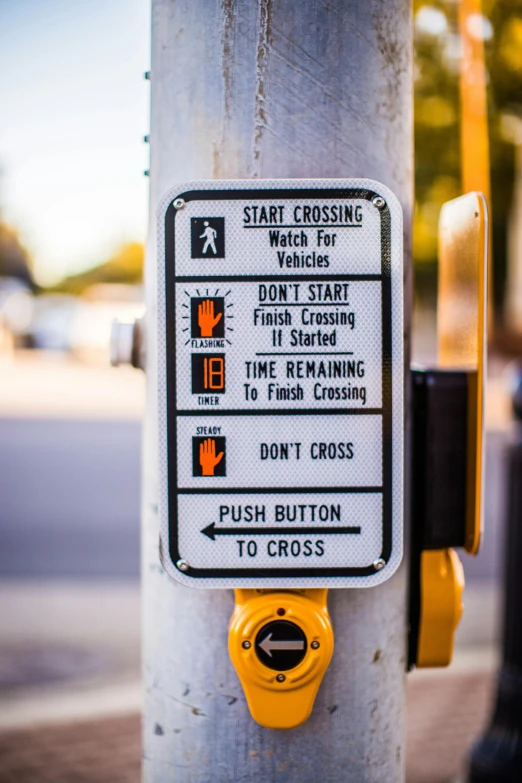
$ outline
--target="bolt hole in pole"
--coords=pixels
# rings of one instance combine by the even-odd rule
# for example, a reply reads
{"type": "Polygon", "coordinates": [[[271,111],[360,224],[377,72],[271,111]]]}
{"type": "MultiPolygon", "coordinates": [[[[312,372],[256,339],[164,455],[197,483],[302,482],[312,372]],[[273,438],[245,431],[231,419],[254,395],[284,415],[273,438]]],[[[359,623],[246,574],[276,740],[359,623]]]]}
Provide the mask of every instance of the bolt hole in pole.
{"type": "Polygon", "coordinates": [[[278,608],[277,611],[277,615],[282,616],[283,616],[286,614],[286,610],[283,608],[278,608]]]}

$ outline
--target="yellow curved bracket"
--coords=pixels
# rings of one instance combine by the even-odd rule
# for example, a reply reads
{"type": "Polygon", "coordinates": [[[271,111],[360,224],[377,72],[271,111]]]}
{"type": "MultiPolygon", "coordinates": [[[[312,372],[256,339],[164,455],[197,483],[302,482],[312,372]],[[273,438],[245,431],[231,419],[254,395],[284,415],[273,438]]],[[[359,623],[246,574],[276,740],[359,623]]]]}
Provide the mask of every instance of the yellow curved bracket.
{"type": "Polygon", "coordinates": [[[484,453],[484,406],[486,371],[487,331],[488,231],[487,203],[482,193],[472,192],[444,204],[441,210],[439,225],[439,266],[437,323],[439,367],[468,370],[468,414],[466,531],[465,550],[470,554],[478,554],[482,529],[484,453]]]}
{"type": "Polygon", "coordinates": [[[317,692],[332,655],[334,645],[333,632],[327,606],[327,589],[290,590],[269,590],[235,589],[236,605],[229,627],[229,653],[243,687],[252,717],[262,726],[275,729],[291,729],[305,722],[311,713],[317,692]]]}
{"type": "Polygon", "coordinates": [[[464,587],[464,572],[457,554],[453,549],[423,551],[421,555],[421,616],[416,664],[420,668],[448,666],[451,661],[453,653],[454,635],[462,615],[462,595],[464,587]]]}

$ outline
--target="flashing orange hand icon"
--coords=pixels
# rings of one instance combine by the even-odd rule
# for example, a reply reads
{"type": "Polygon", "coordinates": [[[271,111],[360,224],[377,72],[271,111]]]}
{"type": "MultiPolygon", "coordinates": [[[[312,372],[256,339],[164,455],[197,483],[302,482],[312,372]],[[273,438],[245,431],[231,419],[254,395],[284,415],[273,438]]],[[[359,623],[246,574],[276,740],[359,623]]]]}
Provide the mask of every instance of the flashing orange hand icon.
{"type": "Polygon", "coordinates": [[[201,337],[212,337],[213,329],[222,317],[222,313],[219,313],[214,317],[214,302],[208,298],[198,306],[198,322],[201,332],[201,337]]]}
{"type": "Polygon", "coordinates": [[[220,452],[216,457],[216,443],[214,439],[208,438],[200,444],[199,451],[199,459],[202,470],[202,476],[214,476],[215,467],[220,462],[224,455],[224,452],[220,452]]]}

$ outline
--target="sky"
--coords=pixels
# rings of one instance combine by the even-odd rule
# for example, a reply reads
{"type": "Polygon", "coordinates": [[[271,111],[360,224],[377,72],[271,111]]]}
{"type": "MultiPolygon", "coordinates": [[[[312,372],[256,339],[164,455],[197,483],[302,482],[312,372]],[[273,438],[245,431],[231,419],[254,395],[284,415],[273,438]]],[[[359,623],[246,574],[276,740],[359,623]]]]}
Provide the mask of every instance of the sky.
{"type": "Polygon", "coordinates": [[[142,137],[149,132],[149,84],[142,76],[149,67],[150,9],[148,0],[0,0],[0,218],[14,226],[33,257],[35,278],[43,285],[105,261],[125,241],[144,240],[147,226],[148,181],[143,172],[148,168],[149,150],[142,137]]]}

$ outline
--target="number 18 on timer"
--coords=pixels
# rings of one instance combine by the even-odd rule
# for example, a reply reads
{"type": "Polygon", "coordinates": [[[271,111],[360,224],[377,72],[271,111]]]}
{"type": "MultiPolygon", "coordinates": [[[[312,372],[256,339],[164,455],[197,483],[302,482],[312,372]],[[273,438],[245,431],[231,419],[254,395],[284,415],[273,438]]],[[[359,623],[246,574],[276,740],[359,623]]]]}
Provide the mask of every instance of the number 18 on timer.
{"type": "Polygon", "coordinates": [[[225,354],[192,354],[192,393],[198,393],[198,394],[211,392],[217,394],[221,394],[225,393],[225,354]]]}

